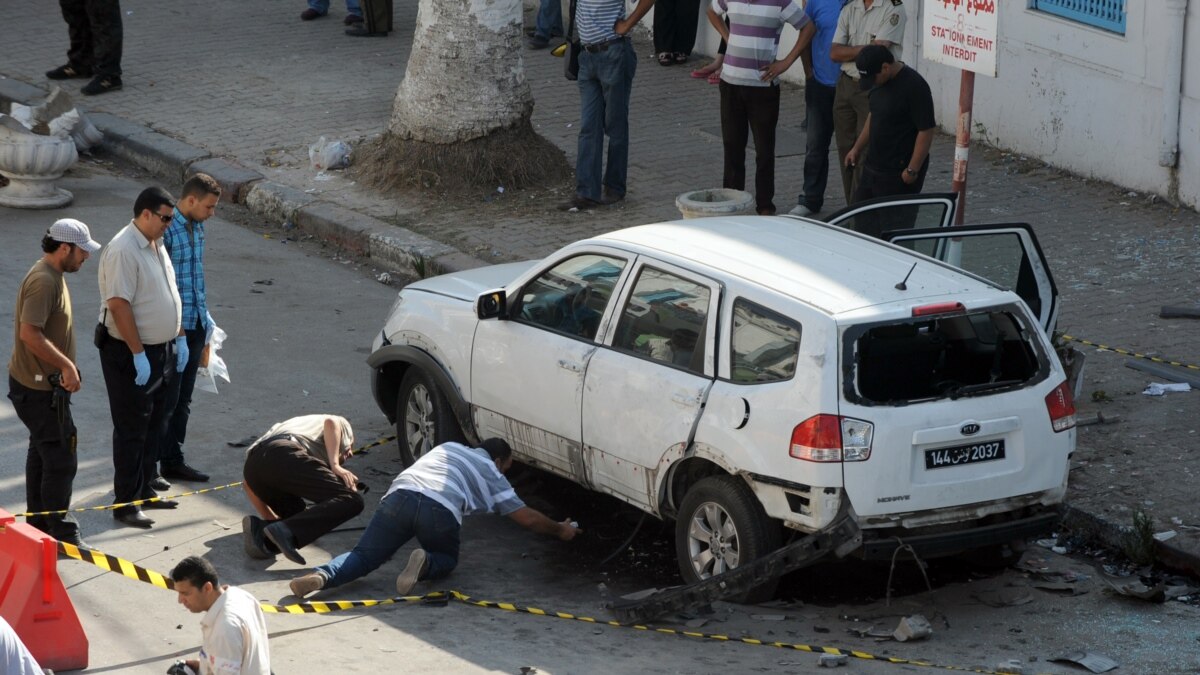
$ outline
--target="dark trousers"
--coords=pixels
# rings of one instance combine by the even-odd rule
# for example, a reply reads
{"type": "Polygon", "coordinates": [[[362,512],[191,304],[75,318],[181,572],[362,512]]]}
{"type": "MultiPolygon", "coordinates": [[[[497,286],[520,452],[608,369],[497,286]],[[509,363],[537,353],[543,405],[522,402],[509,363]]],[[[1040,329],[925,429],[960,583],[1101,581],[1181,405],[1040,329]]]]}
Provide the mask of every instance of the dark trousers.
{"type": "MultiPolygon", "coordinates": [[[[77,434],[70,411],[68,392],[61,392],[56,406],[53,392],[30,389],[10,377],[8,395],[19,418],[29,431],[29,444],[26,461],[26,489],[27,509],[31,512],[53,511],[69,509],[74,479],[78,467],[76,449],[77,434]]],[[[79,525],[69,513],[28,517],[28,523],[59,540],[73,542],[79,539],[79,525]]]]}
{"type": "Polygon", "coordinates": [[[160,440],[158,458],[162,467],[175,466],[185,463],[182,448],[186,438],[187,427],[190,415],[190,406],[196,378],[206,338],[206,330],[200,328],[185,331],[187,345],[189,350],[189,357],[184,370],[172,378],[164,404],[167,420],[164,434],[160,440]]]}
{"type": "MultiPolygon", "coordinates": [[[[912,184],[906,184],[902,178],[902,169],[881,170],[869,165],[865,166],[855,196],[854,203],[876,198],[920,193],[929,167],[928,156],[912,184]]],[[[869,211],[854,217],[854,230],[879,238],[884,231],[911,229],[914,225],[921,207],[917,206],[888,208],[884,214],[869,211]]]]}
{"type": "Polygon", "coordinates": [[[362,0],[361,4],[366,30],[373,33],[385,33],[393,30],[393,0],[362,0]]]}
{"type": "Polygon", "coordinates": [[[244,467],[244,480],[251,490],[274,511],[294,534],[298,548],[309,544],[361,512],[364,507],[363,498],[357,491],[347,485],[323,462],[314,457],[293,441],[282,438],[265,440],[249,450],[244,467]]]}
{"type": "Polygon", "coordinates": [[[123,44],[123,26],[119,0],[59,0],[61,12],[68,26],[70,45],[68,53],[68,63],[77,69],[90,69],[94,75],[120,76],[123,44]]]}
{"type": "Polygon", "coordinates": [[[833,113],[833,121],[839,160],[839,170],[841,175],[846,203],[851,205],[862,173],[862,169],[869,156],[869,148],[859,155],[857,166],[850,168],[845,167],[845,156],[854,145],[864,126],[869,112],[869,101],[868,92],[861,89],[858,81],[842,73],[836,83],[833,113]]]}
{"type": "MultiPolygon", "coordinates": [[[[109,400],[110,412],[113,425],[114,503],[122,503],[156,496],[148,481],[155,475],[159,440],[163,434],[167,417],[165,402],[167,393],[175,372],[173,343],[143,346],[150,365],[150,376],[146,385],[139,386],[134,383],[136,373],[131,352],[124,341],[109,337],[100,349],[100,360],[109,400]]],[[[134,511],[139,507],[124,507],[113,512],[117,516],[134,511]]]]}
{"type": "Polygon", "coordinates": [[[755,181],[756,207],[760,212],[773,210],[775,159],[774,155],[776,128],[779,115],[780,90],[778,86],[761,87],[734,85],[722,80],[719,85],[721,100],[721,119],[724,154],[724,170],[723,187],[744,191],[746,179],[745,159],[748,134],[753,133],[756,158],[755,181]]]}
{"type": "Polygon", "coordinates": [[[701,0],[656,0],[654,5],[653,36],[655,52],[662,52],[690,54],[694,46],[698,25],[698,19],[701,0]]]}
{"type": "Polygon", "coordinates": [[[833,125],[833,109],[835,93],[835,87],[823,85],[814,79],[808,79],[805,84],[806,118],[808,122],[806,137],[806,151],[803,170],[803,191],[798,200],[798,204],[803,205],[815,213],[822,211],[829,171],[829,152],[834,130],[833,125]]]}

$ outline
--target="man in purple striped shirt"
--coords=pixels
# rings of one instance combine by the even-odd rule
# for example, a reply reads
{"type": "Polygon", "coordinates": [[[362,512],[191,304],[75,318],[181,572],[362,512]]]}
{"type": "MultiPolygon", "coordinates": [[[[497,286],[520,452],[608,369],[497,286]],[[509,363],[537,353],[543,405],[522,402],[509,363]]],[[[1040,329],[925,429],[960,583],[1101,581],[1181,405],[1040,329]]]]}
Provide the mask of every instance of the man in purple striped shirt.
{"type": "Polygon", "coordinates": [[[745,149],[748,133],[753,132],[756,158],[755,187],[756,210],[759,215],[774,215],[774,157],[775,131],[779,115],[780,93],[777,78],[791,66],[811,40],[816,29],[796,0],[713,0],[707,11],[708,19],[728,45],[722,70],[720,86],[722,130],[724,153],[724,188],[745,189],[745,149]],[[785,58],[776,60],[779,40],[784,23],[789,23],[799,31],[795,45],[785,58]]]}

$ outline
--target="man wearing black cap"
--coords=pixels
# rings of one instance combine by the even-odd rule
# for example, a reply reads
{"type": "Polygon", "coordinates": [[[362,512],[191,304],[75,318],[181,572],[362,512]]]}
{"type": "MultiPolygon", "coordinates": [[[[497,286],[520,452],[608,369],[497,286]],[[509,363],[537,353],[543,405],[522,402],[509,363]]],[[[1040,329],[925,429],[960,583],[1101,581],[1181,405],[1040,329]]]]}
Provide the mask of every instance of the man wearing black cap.
{"type": "MultiPolygon", "coordinates": [[[[102,247],[91,238],[87,225],[75,219],[64,218],[55,222],[43,238],[41,244],[43,255],[28,272],[20,287],[15,313],[16,334],[9,366],[9,397],[18,416],[29,430],[29,446],[26,461],[27,510],[35,512],[68,510],[78,463],[76,448],[77,436],[70,409],[70,394],[81,389],[81,379],[76,366],[72,303],[64,274],[78,271],[87,259],[102,247]]],[[[82,546],[78,524],[69,514],[56,513],[29,517],[29,523],[60,541],[82,546]]]]}
{"type": "Polygon", "coordinates": [[[879,45],[868,45],[861,50],[855,61],[861,86],[869,91],[869,112],[865,126],[845,160],[847,168],[854,167],[865,152],[866,157],[861,180],[854,195],[853,203],[873,198],[903,194],[915,194],[921,191],[929,164],[928,155],[936,124],[932,96],[928,84],[915,70],[896,60],[887,48],[879,45]]]}

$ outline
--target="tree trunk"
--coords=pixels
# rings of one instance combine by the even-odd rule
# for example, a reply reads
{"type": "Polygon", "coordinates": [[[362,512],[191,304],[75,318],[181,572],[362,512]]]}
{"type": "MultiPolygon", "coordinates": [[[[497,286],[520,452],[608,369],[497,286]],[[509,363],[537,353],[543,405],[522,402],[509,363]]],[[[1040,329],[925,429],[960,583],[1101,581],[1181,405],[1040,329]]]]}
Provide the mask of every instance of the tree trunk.
{"type": "Polygon", "coordinates": [[[520,188],[558,184],[571,174],[563,152],[535,132],[530,122],[534,102],[522,59],[522,0],[420,0],[413,43],[404,79],[397,91],[388,130],[379,141],[356,152],[356,172],[365,183],[384,189],[411,187],[453,189],[482,187],[492,191],[497,187],[520,188]]]}
{"type": "Polygon", "coordinates": [[[529,120],[533,106],[532,94],[526,78],[521,50],[522,0],[420,0],[413,43],[404,79],[396,94],[389,130],[400,138],[442,144],[448,144],[481,138],[499,129],[511,129],[529,120]]]}

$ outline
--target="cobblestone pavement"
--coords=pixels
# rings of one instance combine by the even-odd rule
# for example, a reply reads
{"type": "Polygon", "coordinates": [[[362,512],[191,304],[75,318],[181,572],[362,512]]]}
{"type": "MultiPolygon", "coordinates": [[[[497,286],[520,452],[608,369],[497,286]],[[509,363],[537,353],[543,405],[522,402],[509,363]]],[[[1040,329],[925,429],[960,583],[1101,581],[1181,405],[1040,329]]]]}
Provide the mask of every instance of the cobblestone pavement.
{"type": "MultiPolygon", "coordinates": [[[[700,56],[689,66],[662,68],[649,58],[652,48],[642,32],[636,43],[641,58],[633,92],[630,196],[620,207],[581,213],[558,213],[551,205],[569,195],[570,176],[556,193],[498,192],[453,201],[432,193],[390,198],[371,193],[343,175],[317,181],[307,166],[306,147],[321,135],[357,141],[383,131],[410,47],[417,0],[396,0],[395,32],[385,39],[353,39],[342,35],[340,6],[322,21],[299,22],[300,0],[211,0],[201,5],[125,0],[124,90],[84,101],[95,110],[113,113],[236,160],[276,180],[433,237],[489,261],[541,256],[572,240],[625,225],[678,217],[672,201],[682,191],[719,185],[721,173],[717,88],[687,76],[690,69],[706,61],[700,56]]],[[[1061,329],[1090,340],[1200,365],[1199,322],[1156,318],[1161,304],[1200,304],[1200,216],[1113,186],[1064,174],[1035,160],[977,147],[971,167],[968,222],[1031,222],[1038,232],[1062,293],[1061,329]]],[[[1081,413],[1120,414],[1120,423],[1082,427],[1072,480],[1072,503],[1126,524],[1130,509],[1143,505],[1156,517],[1158,528],[1199,536],[1200,512],[1192,487],[1200,471],[1200,393],[1151,398],[1139,393],[1151,378],[1124,367],[1124,357],[1090,350],[1081,413]]],[[[44,86],[43,72],[65,61],[66,30],[55,4],[39,0],[7,0],[0,30],[0,74],[44,86]]],[[[534,126],[573,160],[579,94],[561,75],[561,62],[544,51],[523,54],[535,97],[534,126]]],[[[803,168],[802,89],[785,87],[777,159],[777,207],[791,207],[803,168]]],[[[948,190],[953,140],[945,135],[936,140],[927,191],[948,190]]],[[[834,179],[827,198],[827,212],[843,205],[834,179]]],[[[66,85],[73,94],[81,81],[66,85]]]]}

